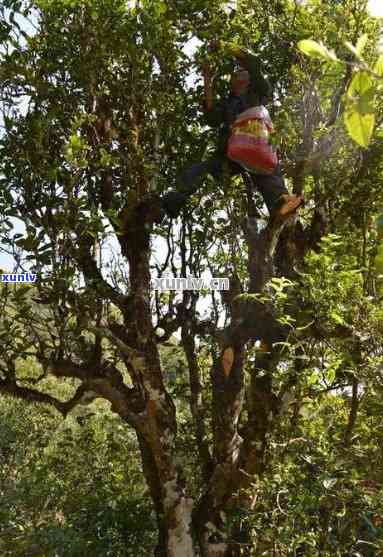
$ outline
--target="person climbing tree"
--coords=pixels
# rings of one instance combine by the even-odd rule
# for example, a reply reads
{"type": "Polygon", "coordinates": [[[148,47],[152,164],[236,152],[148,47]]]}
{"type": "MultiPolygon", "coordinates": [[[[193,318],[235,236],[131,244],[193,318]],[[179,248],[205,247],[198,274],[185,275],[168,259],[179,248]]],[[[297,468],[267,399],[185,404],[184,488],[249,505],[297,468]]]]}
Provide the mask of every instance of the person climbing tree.
{"type": "MultiPolygon", "coordinates": [[[[272,97],[272,91],[269,81],[264,76],[259,58],[234,45],[226,45],[220,41],[213,41],[210,45],[211,49],[222,49],[237,61],[237,67],[231,76],[230,87],[230,94],[220,102],[214,104],[210,67],[206,64],[203,69],[205,99],[204,104],[206,123],[212,127],[220,127],[219,138],[216,153],[211,159],[194,164],[181,174],[178,180],[178,188],[166,194],[162,200],[163,208],[166,214],[172,218],[177,217],[190,196],[198,190],[205,176],[209,174],[218,179],[225,171],[233,176],[244,172],[243,166],[229,159],[227,155],[228,142],[233,124],[238,116],[253,107],[260,107],[269,115],[264,107],[272,97]]],[[[286,217],[293,213],[303,202],[302,196],[289,195],[282,176],[279,163],[272,173],[251,172],[252,180],[261,194],[271,217],[286,217]]]]}

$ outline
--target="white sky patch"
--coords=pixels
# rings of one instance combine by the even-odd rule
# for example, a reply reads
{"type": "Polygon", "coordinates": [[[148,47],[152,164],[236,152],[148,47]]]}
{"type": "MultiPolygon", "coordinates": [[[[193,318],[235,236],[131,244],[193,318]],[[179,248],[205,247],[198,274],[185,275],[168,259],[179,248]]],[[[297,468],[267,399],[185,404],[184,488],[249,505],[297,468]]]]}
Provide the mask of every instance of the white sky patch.
{"type": "MultiPolygon", "coordinates": [[[[192,37],[185,45],[183,48],[183,52],[190,58],[192,58],[197,48],[201,46],[202,42],[196,37],[192,37]]],[[[199,76],[195,72],[195,70],[192,66],[192,70],[186,78],[187,87],[191,88],[195,86],[199,78],[199,76]]]]}
{"type": "Polygon", "coordinates": [[[383,18],[383,0],[369,0],[368,5],[368,10],[369,12],[372,17],[376,17],[383,18]]]}
{"type": "Polygon", "coordinates": [[[231,0],[227,2],[224,8],[224,11],[228,14],[230,14],[232,11],[237,9],[237,0],[231,0]]]}

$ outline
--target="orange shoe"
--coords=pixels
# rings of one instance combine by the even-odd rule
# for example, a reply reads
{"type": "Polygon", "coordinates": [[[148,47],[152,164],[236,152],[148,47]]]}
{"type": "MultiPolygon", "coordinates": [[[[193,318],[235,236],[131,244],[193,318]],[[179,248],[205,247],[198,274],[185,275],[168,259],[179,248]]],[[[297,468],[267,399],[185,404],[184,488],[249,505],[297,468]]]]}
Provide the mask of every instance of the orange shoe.
{"type": "Polygon", "coordinates": [[[281,201],[272,213],[271,216],[272,219],[283,219],[287,218],[291,215],[296,212],[296,211],[304,202],[303,196],[291,195],[286,194],[281,196],[281,201]]]}

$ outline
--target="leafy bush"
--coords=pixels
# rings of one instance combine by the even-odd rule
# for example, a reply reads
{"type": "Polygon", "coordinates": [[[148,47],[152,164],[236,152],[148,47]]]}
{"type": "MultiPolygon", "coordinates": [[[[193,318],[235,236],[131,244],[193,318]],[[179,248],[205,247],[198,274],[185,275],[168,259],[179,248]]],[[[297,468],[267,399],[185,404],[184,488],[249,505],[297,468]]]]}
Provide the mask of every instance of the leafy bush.
{"type": "Polygon", "coordinates": [[[121,421],[100,405],[97,412],[70,416],[64,421],[46,407],[26,407],[22,402],[1,398],[0,444],[1,449],[0,490],[0,553],[5,556],[22,557],[26,555],[67,556],[87,555],[98,556],[146,556],[155,542],[155,526],[140,468],[137,444],[131,432],[121,421]]]}

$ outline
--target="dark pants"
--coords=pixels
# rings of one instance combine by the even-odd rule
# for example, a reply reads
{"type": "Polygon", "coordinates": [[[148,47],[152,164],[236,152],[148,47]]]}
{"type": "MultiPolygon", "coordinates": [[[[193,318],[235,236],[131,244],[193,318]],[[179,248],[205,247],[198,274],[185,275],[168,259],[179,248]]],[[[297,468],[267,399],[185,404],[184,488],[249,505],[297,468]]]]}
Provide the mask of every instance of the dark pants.
{"type": "MultiPolygon", "coordinates": [[[[209,174],[218,179],[222,176],[225,162],[231,175],[238,175],[245,171],[239,165],[231,161],[225,157],[218,157],[206,161],[194,164],[181,174],[178,181],[179,185],[177,192],[171,192],[165,196],[164,200],[165,208],[171,216],[176,216],[188,197],[195,193],[200,187],[204,177],[209,174]]],[[[271,213],[281,195],[288,193],[278,165],[274,174],[270,175],[251,174],[253,182],[262,195],[264,201],[268,209],[269,213],[271,213]]]]}

